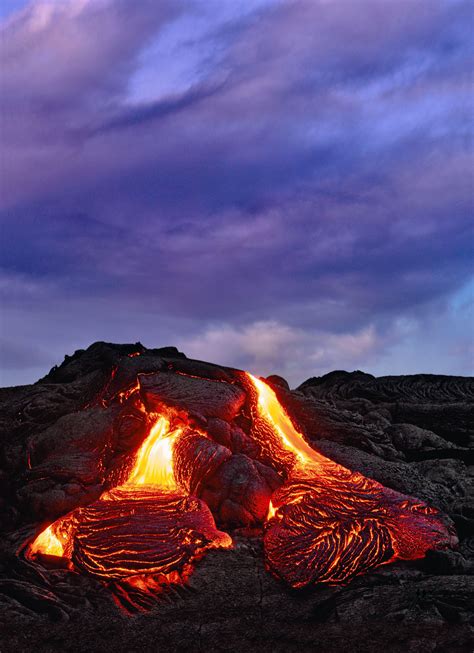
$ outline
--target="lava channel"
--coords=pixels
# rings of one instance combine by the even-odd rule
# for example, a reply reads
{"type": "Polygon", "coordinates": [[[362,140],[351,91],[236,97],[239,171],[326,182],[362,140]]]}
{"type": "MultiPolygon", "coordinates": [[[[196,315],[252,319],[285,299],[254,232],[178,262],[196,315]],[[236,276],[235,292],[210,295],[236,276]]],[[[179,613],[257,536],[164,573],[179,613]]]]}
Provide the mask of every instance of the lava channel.
{"type": "Polygon", "coordinates": [[[310,447],[294,426],[272,388],[252,375],[248,375],[256,391],[255,412],[253,423],[254,437],[264,444],[265,456],[272,456],[287,477],[285,483],[273,493],[265,527],[264,546],[267,567],[277,576],[296,588],[319,582],[334,584],[348,582],[355,576],[375,567],[398,559],[413,560],[424,557],[428,549],[443,549],[458,543],[453,528],[437,510],[418,500],[389,489],[357,472],[353,472],[325,457],[310,447]]]}

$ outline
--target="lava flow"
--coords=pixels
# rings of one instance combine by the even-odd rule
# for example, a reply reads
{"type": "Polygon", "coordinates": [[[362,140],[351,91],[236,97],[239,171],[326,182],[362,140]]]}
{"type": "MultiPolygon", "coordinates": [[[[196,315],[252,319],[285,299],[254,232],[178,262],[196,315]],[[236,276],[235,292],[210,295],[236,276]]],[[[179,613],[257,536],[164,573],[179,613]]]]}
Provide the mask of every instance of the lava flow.
{"type": "Polygon", "coordinates": [[[34,540],[29,550],[29,556],[59,556],[68,558],[76,569],[103,580],[136,579],[143,583],[143,575],[153,574],[158,575],[162,583],[178,580],[190,574],[192,562],[208,549],[221,547],[228,548],[233,544],[230,536],[216,529],[213,516],[204,502],[181,491],[174,477],[173,448],[177,438],[183,433],[184,427],[171,428],[170,421],[174,416],[170,410],[169,414],[151,415],[154,422],[149,434],[138,451],[133,468],[124,484],[103,493],[99,500],[85,507],[81,507],[50,525],[34,540]]]}
{"type": "Polygon", "coordinates": [[[455,534],[446,526],[439,512],[420,501],[386,488],[376,481],[369,479],[334,462],[312,449],[296,429],[271,388],[261,381],[249,375],[257,391],[258,417],[254,422],[260,433],[272,432],[274,436],[268,442],[274,457],[286,467],[286,481],[272,496],[264,537],[265,556],[268,567],[277,575],[294,587],[302,587],[314,582],[343,583],[373,567],[399,559],[412,560],[424,557],[428,549],[443,548],[456,543],[455,534]]]}
{"type": "MultiPolygon", "coordinates": [[[[248,373],[239,377],[240,390],[218,380],[214,390],[237,404],[240,392],[242,411],[245,397],[250,411],[249,433],[215,418],[212,433],[192,426],[183,409],[168,408],[160,394],[154,396],[156,411],[148,414],[140,398],[143,390],[140,382],[117,395],[120,403],[133,402],[146,417],[150,425],[148,434],[135,455],[132,466],[119,475],[121,482],[104,492],[98,500],[59,519],[40,533],[28,549],[28,556],[35,558],[53,556],[68,559],[70,567],[104,581],[114,581],[132,604],[122,582],[142,589],[182,580],[189,575],[196,560],[209,548],[229,548],[232,544],[231,536],[217,529],[215,522],[247,527],[251,520],[264,527],[264,546],[267,568],[294,588],[317,582],[343,583],[372,568],[399,559],[416,559],[424,556],[428,549],[445,547],[455,543],[455,536],[438,511],[413,498],[400,494],[338,464],[314,450],[296,428],[271,387],[248,373]],[[243,438],[247,438],[246,451],[252,453],[253,459],[241,453],[243,438]],[[234,443],[231,438],[232,428],[240,434],[234,443]],[[251,482],[242,475],[242,470],[253,475],[251,482]]],[[[176,376],[165,373],[147,380],[148,387],[171,388],[176,376]]],[[[188,377],[186,389],[199,383],[199,377],[188,377]]],[[[206,388],[212,388],[213,380],[206,380],[206,388]]],[[[176,400],[182,402],[182,386],[176,400]]]]}

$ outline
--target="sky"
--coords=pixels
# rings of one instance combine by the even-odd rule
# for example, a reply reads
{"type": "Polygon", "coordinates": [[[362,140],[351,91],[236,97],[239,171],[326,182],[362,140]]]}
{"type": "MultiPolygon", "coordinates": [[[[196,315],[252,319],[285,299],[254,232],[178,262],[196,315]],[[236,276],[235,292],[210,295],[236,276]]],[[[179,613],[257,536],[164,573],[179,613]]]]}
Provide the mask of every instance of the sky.
{"type": "Polygon", "coordinates": [[[3,0],[0,11],[0,191],[0,385],[31,384],[71,353],[98,340],[142,343],[149,347],[175,345],[189,356],[246,369],[260,375],[281,374],[293,385],[335,369],[360,369],[378,375],[422,372],[471,375],[474,367],[473,192],[473,50],[474,4],[461,0],[3,0]]]}

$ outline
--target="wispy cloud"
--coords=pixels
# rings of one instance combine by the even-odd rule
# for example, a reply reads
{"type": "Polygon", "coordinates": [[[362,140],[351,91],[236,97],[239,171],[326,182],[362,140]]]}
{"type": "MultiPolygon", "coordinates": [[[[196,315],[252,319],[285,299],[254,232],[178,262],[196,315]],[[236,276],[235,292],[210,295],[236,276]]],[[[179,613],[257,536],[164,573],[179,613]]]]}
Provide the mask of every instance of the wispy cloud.
{"type": "Polygon", "coordinates": [[[362,364],[367,365],[374,361],[385,344],[372,324],[357,332],[336,334],[317,330],[305,330],[293,327],[274,321],[262,321],[244,325],[239,329],[229,325],[211,326],[201,333],[184,340],[182,346],[189,355],[199,359],[212,359],[224,364],[236,366],[253,372],[260,375],[269,375],[276,372],[287,377],[292,384],[296,385],[309,376],[321,374],[330,369],[353,369],[362,364]]]}

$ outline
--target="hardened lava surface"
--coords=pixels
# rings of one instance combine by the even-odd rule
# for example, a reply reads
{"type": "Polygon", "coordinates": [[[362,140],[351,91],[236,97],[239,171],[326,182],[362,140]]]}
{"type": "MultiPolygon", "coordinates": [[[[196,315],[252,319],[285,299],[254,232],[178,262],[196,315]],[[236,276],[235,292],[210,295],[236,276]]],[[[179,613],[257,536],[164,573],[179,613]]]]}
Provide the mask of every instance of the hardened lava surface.
{"type": "Polygon", "coordinates": [[[279,376],[263,381],[242,372],[189,359],[173,348],[153,350],[137,345],[96,344],[71,356],[35,385],[0,390],[1,477],[4,501],[0,562],[1,650],[151,650],[315,650],[412,650],[471,650],[473,622],[472,449],[473,380],[445,377],[388,377],[380,380],[361,373],[336,373],[308,381],[293,392],[279,376]]]}

